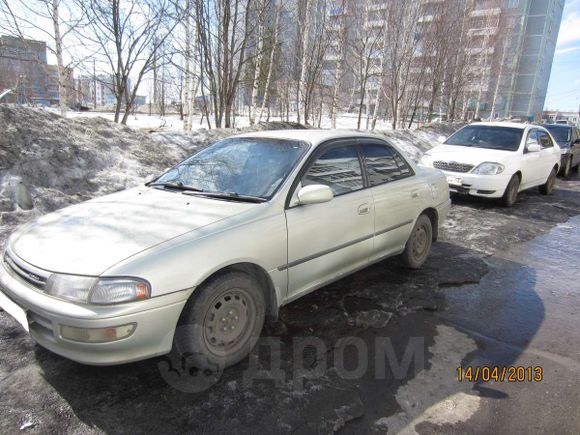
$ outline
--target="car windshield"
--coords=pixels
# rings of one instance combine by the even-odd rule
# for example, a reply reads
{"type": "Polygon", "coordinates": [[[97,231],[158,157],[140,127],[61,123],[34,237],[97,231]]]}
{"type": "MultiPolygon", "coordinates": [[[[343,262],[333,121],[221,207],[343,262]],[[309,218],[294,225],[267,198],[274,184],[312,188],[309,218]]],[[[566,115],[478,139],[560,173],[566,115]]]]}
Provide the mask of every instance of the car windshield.
{"type": "Polygon", "coordinates": [[[552,125],[543,125],[543,127],[547,129],[552,135],[557,142],[569,142],[571,133],[571,128],[569,127],[558,125],[550,124],[552,125]]]}
{"type": "Polygon", "coordinates": [[[469,125],[458,131],[447,139],[443,144],[471,147],[495,149],[509,151],[517,151],[519,147],[524,129],[506,127],[477,125],[469,125]]]}
{"type": "Polygon", "coordinates": [[[268,199],[274,194],[305,152],[308,144],[299,141],[264,138],[230,138],[221,141],[199,152],[173,168],[154,181],[151,186],[165,186],[186,190],[213,193],[219,192],[228,193],[231,197],[240,196],[247,196],[268,199]]]}

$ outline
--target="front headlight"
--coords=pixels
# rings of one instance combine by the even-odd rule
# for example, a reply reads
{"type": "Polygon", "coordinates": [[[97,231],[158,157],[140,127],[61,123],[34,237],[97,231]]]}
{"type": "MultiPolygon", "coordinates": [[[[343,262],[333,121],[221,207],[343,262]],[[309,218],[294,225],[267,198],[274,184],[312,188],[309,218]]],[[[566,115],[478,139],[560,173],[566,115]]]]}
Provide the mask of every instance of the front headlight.
{"type": "Polygon", "coordinates": [[[424,166],[428,167],[432,167],[432,160],[433,160],[432,156],[426,153],[420,158],[420,159],[418,164],[424,166]]]}
{"type": "Polygon", "coordinates": [[[60,299],[69,300],[75,302],[87,303],[90,290],[96,282],[98,278],[92,277],[78,276],[74,275],[52,274],[48,280],[45,289],[46,293],[60,299]]]}
{"type": "Polygon", "coordinates": [[[91,292],[89,302],[95,304],[114,304],[142,300],[150,298],[150,285],[146,281],[134,278],[101,278],[93,288],[91,292]]]}
{"type": "Polygon", "coordinates": [[[101,305],[114,304],[142,300],[150,298],[151,292],[150,286],[147,281],[136,278],[103,278],[58,274],[52,274],[48,280],[45,289],[46,293],[55,297],[75,302],[97,304],[101,305]]]}
{"type": "Polygon", "coordinates": [[[502,173],[504,169],[504,166],[498,163],[490,162],[484,162],[476,167],[471,173],[482,175],[496,175],[502,173]]]}

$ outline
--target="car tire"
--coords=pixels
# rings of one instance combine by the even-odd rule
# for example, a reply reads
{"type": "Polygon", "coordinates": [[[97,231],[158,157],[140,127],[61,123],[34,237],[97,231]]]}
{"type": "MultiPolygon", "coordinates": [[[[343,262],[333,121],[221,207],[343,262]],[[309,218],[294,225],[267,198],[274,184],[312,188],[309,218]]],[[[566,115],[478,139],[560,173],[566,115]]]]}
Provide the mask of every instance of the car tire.
{"type": "Polygon", "coordinates": [[[417,220],[406,244],[405,249],[401,257],[405,266],[411,269],[419,269],[425,262],[429,254],[432,245],[433,235],[432,223],[428,216],[422,213],[417,220]]]}
{"type": "Polygon", "coordinates": [[[518,175],[514,174],[507,185],[504,193],[501,200],[503,206],[508,207],[512,207],[517,200],[518,192],[519,194],[520,179],[518,175]]]}
{"type": "Polygon", "coordinates": [[[206,370],[220,371],[239,362],[249,354],[258,341],[265,320],[265,300],[263,291],[258,281],[247,273],[233,271],[218,275],[196,290],[184,308],[175,333],[174,348],[179,354],[185,355],[195,368],[206,370]]]}
{"type": "Polygon", "coordinates": [[[563,168],[561,169],[560,174],[563,178],[565,178],[569,177],[571,169],[571,158],[568,158],[563,168]]]}
{"type": "Polygon", "coordinates": [[[556,168],[553,168],[547,180],[543,185],[539,186],[539,192],[544,195],[548,195],[552,193],[555,185],[557,172],[556,168]]]}

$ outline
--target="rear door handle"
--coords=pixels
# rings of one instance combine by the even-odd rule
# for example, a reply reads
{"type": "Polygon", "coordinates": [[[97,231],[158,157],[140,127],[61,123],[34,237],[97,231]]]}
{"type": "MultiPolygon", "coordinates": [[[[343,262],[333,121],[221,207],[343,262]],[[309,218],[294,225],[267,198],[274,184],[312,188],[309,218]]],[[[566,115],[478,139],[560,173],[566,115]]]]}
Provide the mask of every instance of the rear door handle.
{"type": "Polygon", "coordinates": [[[370,210],[370,208],[369,204],[366,203],[361,205],[358,208],[358,214],[361,215],[368,214],[370,210]]]}

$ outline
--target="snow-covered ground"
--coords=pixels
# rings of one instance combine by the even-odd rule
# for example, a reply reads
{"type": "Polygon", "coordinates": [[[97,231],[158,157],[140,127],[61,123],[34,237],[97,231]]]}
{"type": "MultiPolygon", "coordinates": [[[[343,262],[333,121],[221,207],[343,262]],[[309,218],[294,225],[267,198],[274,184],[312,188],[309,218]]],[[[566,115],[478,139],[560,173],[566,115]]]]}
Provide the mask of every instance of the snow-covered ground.
{"type": "MultiPolygon", "coordinates": [[[[158,115],[151,115],[140,113],[129,116],[127,124],[130,128],[149,130],[178,131],[183,131],[183,122],[178,114],[169,114],[162,117],[158,115]]],[[[336,128],[341,129],[356,129],[358,117],[357,113],[344,113],[337,117],[337,123],[336,128]]],[[[70,118],[80,118],[78,117],[90,118],[101,117],[110,121],[114,121],[114,113],[110,112],[81,112],[69,111],[67,115],[70,118]]],[[[248,116],[244,115],[238,115],[235,119],[235,128],[244,128],[250,125],[248,116]]],[[[195,115],[193,119],[192,130],[208,128],[204,118],[202,123],[200,115],[195,115]]],[[[390,121],[378,120],[376,126],[376,130],[380,131],[387,130],[393,130],[390,121]]],[[[320,128],[331,128],[331,122],[330,117],[326,116],[322,118],[320,128]]],[[[269,120],[271,122],[283,122],[286,120],[272,115],[269,120]]],[[[367,124],[365,115],[361,122],[361,129],[366,129],[367,124]]],[[[46,108],[45,110],[54,113],[60,113],[57,108],[46,108]]],[[[296,121],[295,116],[290,116],[290,122],[296,121]]],[[[414,124],[413,129],[418,127],[414,124]]]]}

